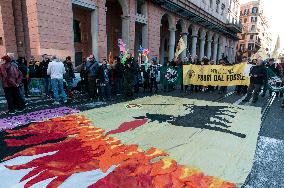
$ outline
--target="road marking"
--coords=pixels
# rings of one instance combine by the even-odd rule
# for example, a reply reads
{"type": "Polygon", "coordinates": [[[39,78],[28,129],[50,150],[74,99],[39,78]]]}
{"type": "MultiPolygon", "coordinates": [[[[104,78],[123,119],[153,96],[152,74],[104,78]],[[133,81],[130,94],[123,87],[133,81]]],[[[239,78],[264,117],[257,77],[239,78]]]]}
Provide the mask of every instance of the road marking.
{"type": "Polygon", "coordinates": [[[234,101],[234,105],[238,105],[245,99],[247,95],[244,95],[244,96],[235,102],[234,101]]]}

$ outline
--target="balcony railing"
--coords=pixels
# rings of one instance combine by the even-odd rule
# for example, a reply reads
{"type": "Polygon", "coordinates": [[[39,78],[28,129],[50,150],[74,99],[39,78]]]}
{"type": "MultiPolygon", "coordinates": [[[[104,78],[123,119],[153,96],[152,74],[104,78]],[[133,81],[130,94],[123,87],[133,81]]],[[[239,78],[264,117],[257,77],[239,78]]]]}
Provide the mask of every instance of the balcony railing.
{"type": "Polygon", "coordinates": [[[234,32],[241,33],[243,28],[241,24],[236,22],[234,23],[228,22],[227,20],[226,26],[227,28],[234,31],[234,32]]]}

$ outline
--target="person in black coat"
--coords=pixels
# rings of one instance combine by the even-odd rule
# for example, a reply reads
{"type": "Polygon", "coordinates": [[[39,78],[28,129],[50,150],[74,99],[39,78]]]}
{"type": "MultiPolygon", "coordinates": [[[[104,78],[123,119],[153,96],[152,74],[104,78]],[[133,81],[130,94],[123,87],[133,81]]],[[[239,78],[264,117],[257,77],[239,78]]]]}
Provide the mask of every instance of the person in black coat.
{"type": "Polygon", "coordinates": [[[134,70],[132,65],[132,61],[131,59],[127,59],[126,63],[125,61],[124,78],[124,92],[125,98],[133,97],[134,96],[133,92],[134,80],[134,70]]]}
{"type": "Polygon", "coordinates": [[[115,64],[114,68],[114,72],[115,86],[116,94],[118,95],[122,94],[123,88],[123,81],[124,71],[124,67],[122,63],[121,64],[121,60],[118,56],[114,57],[114,64],[115,64]]]}
{"type": "Polygon", "coordinates": [[[102,64],[99,68],[98,73],[98,77],[100,81],[100,84],[101,96],[103,99],[104,100],[110,100],[111,98],[111,77],[112,79],[111,72],[111,68],[107,61],[108,60],[103,60],[102,64]]]}
{"type": "Polygon", "coordinates": [[[45,92],[47,97],[49,97],[51,92],[51,80],[49,75],[47,75],[47,71],[50,60],[47,55],[48,54],[45,54],[42,56],[43,60],[40,64],[39,67],[40,77],[43,78],[45,87],[45,92]]]}
{"type": "Polygon", "coordinates": [[[29,67],[28,66],[29,71],[29,78],[40,78],[41,76],[40,67],[36,61],[35,60],[33,56],[30,58],[29,67]]]}
{"type": "Polygon", "coordinates": [[[250,71],[250,84],[248,90],[248,92],[246,98],[242,101],[244,102],[248,102],[251,98],[253,95],[253,103],[256,103],[258,99],[259,94],[262,86],[263,85],[267,75],[267,72],[264,66],[263,67],[263,62],[260,58],[259,60],[258,58],[256,66],[253,66],[250,71]]]}
{"type": "Polygon", "coordinates": [[[20,57],[17,61],[18,63],[18,67],[22,74],[23,75],[22,82],[24,86],[25,97],[28,97],[28,77],[27,79],[28,69],[27,62],[24,57],[20,57]]]}

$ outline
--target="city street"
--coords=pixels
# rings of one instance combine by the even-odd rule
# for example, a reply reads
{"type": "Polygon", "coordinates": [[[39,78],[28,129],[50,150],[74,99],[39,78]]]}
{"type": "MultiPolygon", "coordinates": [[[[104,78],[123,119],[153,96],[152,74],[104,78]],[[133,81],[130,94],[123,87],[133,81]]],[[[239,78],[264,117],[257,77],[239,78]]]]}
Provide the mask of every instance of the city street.
{"type": "MultiPolygon", "coordinates": [[[[227,107],[238,106],[241,108],[249,108],[249,111],[245,113],[248,119],[237,123],[247,126],[237,130],[242,133],[248,128],[249,133],[257,130],[255,137],[256,144],[250,141],[236,143],[232,141],[234,136],[226,138],[225,133],[219,132],[221,130],[212,129],[222,134],[215,138],[210,132],[211,138],[206,134],[197,139],[207,139],[201,143],[190,146],[189,142],[183,144],[183,140],[172,142],[165,141],[182,137],[182,134],[177,132],[178,135],[170,135],[176,128],[170,129],[168,133],[166,127],[154,128],[164,136],[151,141],[151,135],[141,136],[134,134],[131,139],[126,139],[125,135],[119,129],[114,133],[123,143],[130,144],[137,144],[143,148],[148,148],[148,145],[162,149],[167,152],[180,163],[190,165],[202,170],[205,174],[210,175],[217,176],[222,179],[234,181],[238,187],[256,188],[269,187],[282,187],[284,184],[284,173],[282,169],[282,165],[284,161],[283,148],[284,150],[284,128],[282,124],[284,117],[282,116],[283,110],[280,106],[282,100],[274,96],[261,98],[256,104],[242,103],[243,96],[235,94],[232,89],[225,95],[221,95],[216,93],[187,93],[176,91],[150,96],[144,100],[145,96],[141,94],[133,101],[126,101],[119,97],[111,102],[91,102],[83,99],[84,95],[64,106],[53,106],[51,99],[33,98],[28,98],[28,108],[24,113],[16,114],[15,117],[34,112],[39,112],[46,109],[58,109],[65,107],[72,110],[65,110],[65,114],[74,113],[78,112],[82,114],[92,121],[95,125],[107,131],[114,129],[108,125],[112,126],[113,122],[120,121],[124,121],[122,116],[128,116],[121,114],[117,116],[118,110],[124,108],[122,104],[134,104],[138,102],[142,105],[142,109],[147,109],[145,101],[153,105],[150,109],[159,105],[166,105],[158,111],[172,104],[172,107],[166,108],[171,110],[161,110],[168,114],[176,115],[175,105],[183,104],[199,106],[205,102],[198,103],[201,101],[215,102],[213,106],[218,105],[227,107]],[[208,145],[211,139],[227,143],[228,142],[233,145],[236,152],[230,160],[230,164],[225,164],[224,169],[219,172],[210,162],[215,162],[218,167],[220,158],[226,157],[226,153],[234,152],[223,148],[218,148],[218,156],[206,150],[206,143],[208,145]],[[191,155],[192,147],[201,150],[194,155],[199,155],[198,162],[188,158],[180,159],[181,156],[188,155],[194,158],[197,156],[191,155]],[[106,123],[104,112],[108,116],[107,121],[112,123],[106,123]],[[260,107],[261,114],[256,113],[260,107]],[[208,159],[209,163],[201,162],[208,159]],[[226,170],[225,174],[221,175],[225,168],[226,170]],[[181,153],[180,158],[176,152],[181,153]],[[257,127],[259,123],[261,123],[261,127],[257,127]],[[253,145],[250,149],[247,145],[253,145]],[[163,143],[158,143],[164,139],[163,143]],[[203,156],[206,152],[208,156],[203,156]],[[174,101],[170,98],[175,97],[174,101]],[[250,108],[256,108],[252,111],[250,108]],[[192,104],[191,100],[195,100],[192,104]],[[225,153],[223,157],[221,153],[225,153]],[[244,176],[241,179],[240,175],[244,176]],[[113,113],[117,115],[112,116],[113,113]],[[249,159],[251,155],[251,162],[249,159]],[[169,101],[169,104],[165,104],[169,101]]],[[[206,112],[209,118],[214,117],[213,113],[216,109],[210,112],[210,102],[209,105],[198,109],[191,108],[195,111],[187,121],[190,124],[195,122],[193,130],[211,130],[206,127],[202,127],[201,122],[206,123],[206,112]]],[[[8,126],[7,121],[15,127],[19,119],[8,116],[2,112],[0,122],[4,123],[8,126]]],[[[162,125],[166,120],[148,114],[147,117],[151,121],[162,125]]],[[[11,149],[7,150],[1,150],[0,157],[2,159],[12,154],[11,149]]],[[[6,109],[3,98],[1,98],[1,109],[6,109]]],[[[191,134],[189,128],[182,131],[186,134],[191,134]]],[[[150,133],[155,130],[151,128],[149,132],[145,129],[143,135],[147,132],[150,133]]],[[[134,129],[124,129],[123,132],[130,132],[134,129]]],[[[56,116],[65,115],[61,114],[52,113],[56,116]]],[[[221,122],[230,122],[222,118],[221,122]]],[[[2,123],[0,130],[5,130],[2,123]]],[[[135,111],[135,107],[127,113],[135,111]]],[[[151,114],[151,109],[146,111],[151,114]]],[[[31,123],[36,120],[30,119],[31,123]]],[[[214,146],[210,144],[211,150],[214,146]]],[[[12,185],[7,182],[7,186],[12,185]]],[[[140,115],[135,113],[137,117],[140,115]]],[[[190,138],[194,140],[198,138],[190,138]]],[[[220,170],[223,167],[219,166],[220,170]]]]}
{"type": "Polygon", "coordinates": [[[284,1],[272,0],[91,0],[0,0],[0,188],[284,188],[284,46],[284,36],[281,13],[284,6],[284,1]]]}

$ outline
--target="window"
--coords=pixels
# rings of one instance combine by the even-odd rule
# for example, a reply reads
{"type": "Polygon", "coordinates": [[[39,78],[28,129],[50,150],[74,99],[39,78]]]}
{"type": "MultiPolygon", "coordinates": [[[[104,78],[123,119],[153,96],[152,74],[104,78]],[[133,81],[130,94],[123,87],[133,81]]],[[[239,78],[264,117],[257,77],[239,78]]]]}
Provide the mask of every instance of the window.
{"type": "Polygon", "coordinates": [[[221,15],[224,15],[225,6],[226,5],[222,3],[221,8],[221,15]]]}
{"type": "Polygon", "coordinates": [[[247,18],[244,18],[244,23],[247,23],[247,18]]]}
{"type": "Polygon", "coordinates": [[[253,40],[254,36],[255,35],[250,35],[250,40],[253,40]]]}
{"type": "Polygon", "coordinates": [[[251,17],[251,21],[252,23],[256,23],[257,21],[257,17],[251,17]]]}
{"type": "Polygon", "coordinates": [[[245,50],[244,47],[245,49],[245,44],[240,44],[240,51],[244,51],[245,50]]]}
{"type": "Polygon", "coordinates": [[[252,9],[252,13],[255,14],[258,12],[258,8],[257,7],[253,7],[252,9]]]}
{"type": "Polygon", "coordinates": [[[242,11],[240,11],[240,16],[242,16],[242,11]]]}
{"type": "Polygon", "coordinates": [[[255,25],[252,25],[251,27],[251,31],[255,31],[255,25]]]}
{"type": "Polygon", "coordinates": [[[242,21],[244,20],[240,19],[240,23],[242,23],[242,21]]]}
{"type": "Polygon", "coordinates": [[[4,38],[0,37],[0,46],[3,46],[3,39],[4,38]]]}
{"type": "Polygon", "coordinates": [[[76,20],[74,20],[73,23],[74,37],[74,42],[81,42],[81,34],[80,21],[76,20]]]}
{"type": "Polygon", "coordinates": [[[253,43],[249,43],[248,46],[248,50],[252,50],[250,51],[254,50],[254,44],[253,43]]]}
{"type": "Polygon", "coordinates": [[[216,3],[216,12],[219,13],[219,10],[220,0],[217,0],[216,3]]]}
{"type": "Polygon", "coordinates": [[[213,0],[210,0],[210,8],[213,8],[213,0]]]}
{"type": "Polygon", "coordinates": [[[138,3],[136,3],[137,7],[137,11],[135,11],[139,14],[143,14],[142,8],[143,4],[143,2],[144,1],[140,0],[135,1],[138,3]]]}

